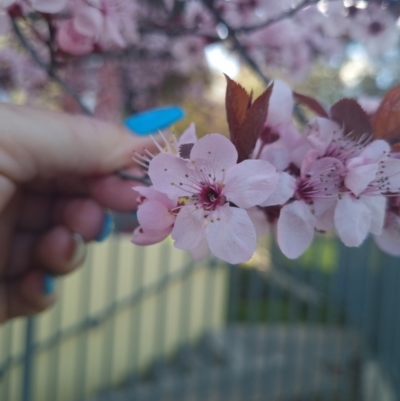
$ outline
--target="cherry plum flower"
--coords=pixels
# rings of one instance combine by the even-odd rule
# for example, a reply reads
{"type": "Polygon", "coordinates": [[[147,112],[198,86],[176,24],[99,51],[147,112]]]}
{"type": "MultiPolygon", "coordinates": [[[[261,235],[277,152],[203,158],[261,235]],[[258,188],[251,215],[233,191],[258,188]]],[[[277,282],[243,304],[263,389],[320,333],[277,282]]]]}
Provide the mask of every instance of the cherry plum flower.
{"type": "Polygon", "coordinates": [[[289,258],[297,258],[307,249],[312,242],[314,235],[315,229],[324,230],[333,229],[333,215],[340,190],[344,167],[340,161],[331,157],[319,158],[316,152],[311,150],[306,156],[302,164],[300,177],[297,178],[294,194],[294,201],[286,204],[282,207],[277,223],[277,241],[283,253],[289,258]]]}
{"type": "Polygon", "coordinates": [[[385,252],[393,256],[400,256],[400,197],[399,196],[395,197],[391,197],[388,201],[386,213],[384,226],[381,235],[374,235],[374,239],[379,248],[385,252]]]}
{"type": "Polygon", "coordinates": [[[140,225],[135,230],[133,235],[132,242],[138,245],[149,245],[157,243],[163,240],[170,235],[175,221],[177,210],[177,203],[172,200],[165,194],[158,191],[151,187],[134,187],[134,190],[140,194],[139,199],[139,206],[137,216],[140,225]]]}
{"type": "Polygon", "coordinates": [[[205,237],[212,254],[230,263],[239,263],[248,260],[256,250],[256,231],[246,210],[263,202],[272,194],[277,185],[279,177],[271,163],[261,160],[245,160],[237,165],[238,153],[232,143],[220,134],[210,134],[197,141],[192,147],[189,160],[183,159],[167,153],[161,153],[150,160],[149,174],[155,190],[164,193],[180,207],[171,234],[177,248],[184,249],[195,249],[205,237]]]}
{"type": "Polygon", "coordinates": [[[374,140],[363,148],[359,154],[349,159],[346,164],[346,173],[344,177],[344,185],[350,191],[342,196],[337,205],[335,213],[335,224],[341,239],[347,246],[359,246],[370,232],[376,235],[381,235],[384,226],[386,205],[387,200],[385,195],[398,193],[400,189],[400,160],[389,156],[390,150],[389,144],[382,140],[374,140]]]}
{"type": "Polygon", "coordinates": [[[256,158],[268,161],[274,165],[278,171],[282,171],[286,169],[291,162],[290,152],[294,149],[301,138],[300,134],[294,123],[293,116],[294,101],[292,91],[286,83],[278,79],[275,79],[269,103],[267,118],[262,131],[259,137],[254,153],[256,158]]]}

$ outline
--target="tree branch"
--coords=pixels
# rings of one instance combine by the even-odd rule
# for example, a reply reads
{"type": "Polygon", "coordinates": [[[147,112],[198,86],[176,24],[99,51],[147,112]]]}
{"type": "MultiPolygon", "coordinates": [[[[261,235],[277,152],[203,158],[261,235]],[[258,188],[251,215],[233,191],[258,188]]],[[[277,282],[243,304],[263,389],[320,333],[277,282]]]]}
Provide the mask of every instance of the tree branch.
{"type": "Polygon", "coordinates": [[[321,0],[302,0],[304,1],[294,8],[292,8],[286,12],[278,16],[279,17],[272,18],[260,24],[247,27],[242,27],[235,29],[235,33],[248,33],[253,32],[257,30],[265,28],[275,23],[294,16],[296,14],[308,6],[316,4],[321,0]]]}
{"type": "Polygon", "coordinates": [[[74,90],[55,73],[51,65],[46,64],[31,45],[26,37],[24,36],[14,18],[11,18],[13,29],[22,46],[29,52],[33,59],[39,67],[46,71],[49,76],[56,82],[77,102],[81,109],[84,114],[89,115],[93,114],[89,108],[83,103],[78,93],[74,90]]]}
{"type": "MultiPolygon", "coordinates": [[[[245,48],[236,36],[237,30],[229,26],[229,25],[213,6],[213,0],[202,0],[203,3],[213,15],[217,22],[223,24],[227,28],[228,36],[232,41],[236,49],[240,55],[253,70],[262,80],[266,85],[269,85],[271,80],[263,73],[258,65],[251,56],[250,56],[245,48]]],[[[297,105],[295,105],[294,110],[296,116],[301,123],[305,124],[307,120],[303,113],[297,105]]],[[[305,0],[308,1],[315,1],[313,0],[305,0]]]]}

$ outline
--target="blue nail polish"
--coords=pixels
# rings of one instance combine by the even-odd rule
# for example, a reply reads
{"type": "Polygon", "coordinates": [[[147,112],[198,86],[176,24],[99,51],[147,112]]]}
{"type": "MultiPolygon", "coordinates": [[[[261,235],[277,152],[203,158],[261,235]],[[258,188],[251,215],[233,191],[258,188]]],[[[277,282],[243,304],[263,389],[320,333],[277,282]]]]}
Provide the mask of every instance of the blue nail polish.
{"type": "Polygon", "coordinates": [[[50,295],[54,292],[55,288],[55,280],[53,276],[49,274],[45,274],[43,278],[43,286],[44,292],[46,295],[50,295]]]}
{"type": "Polygon", "coordinates": [[[183,110],[177,106],[166,106],[168,107],[157,108],[133,115],[129,117],[125,120],[125,126],[132,131],[139,135],[148,135],[154,133],[167,127],[183,118],[185,115],[183,110]]]}
{"type": "Polygon", "coordinates": [[[101,242],[108,238],[112,232],[114,228],[114,222],[113,218],[111,214],[107,212],[104,216],[102,228],[100,233],[96,238],[96,242],[101,242]]]}

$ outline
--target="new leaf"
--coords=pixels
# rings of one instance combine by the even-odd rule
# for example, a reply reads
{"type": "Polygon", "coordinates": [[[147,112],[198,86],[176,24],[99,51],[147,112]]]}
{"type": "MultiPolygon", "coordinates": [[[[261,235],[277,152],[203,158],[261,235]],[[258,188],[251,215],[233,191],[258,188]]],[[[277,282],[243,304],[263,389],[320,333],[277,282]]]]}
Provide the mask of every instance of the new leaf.
{"type": "Polygon", "coordinates": [[[253,103],[251,95],[246,92],[244,88],[226,76],[227,81],[226,102],[226,112],[230,135],[231,140],[238,152],[238,163],[249,158],[250,158],[255,146],[257,140],[264,126],[267,117],[269,101],[272,91],[273,85],[270,85],[253,103]]]}

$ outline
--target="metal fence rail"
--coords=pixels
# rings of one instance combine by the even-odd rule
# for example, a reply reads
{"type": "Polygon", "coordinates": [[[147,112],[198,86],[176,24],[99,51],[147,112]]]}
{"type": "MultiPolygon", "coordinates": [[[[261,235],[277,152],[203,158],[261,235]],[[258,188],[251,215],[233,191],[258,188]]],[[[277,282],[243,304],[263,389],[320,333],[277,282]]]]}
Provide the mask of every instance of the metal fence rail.
{"type": "Polygon", "coordinates": [[[400,268],[398,260],[384,255],[368,240],[360,249],[348,249],[332,238],[319,237],[313,247],[297,261],[288,261],[274,245],[262,247],[248,264],[233,267],[213,260],[196,264],[167,242],[154,248],[132,248],[127,238],[116,236],[106,245],[94,247],[85,268],[62,284],[63,294],[59,303],[52,311],[40,317],[17,321],[0,328],[0,401],[147,401],[190,401],[194,400],[279,401],[397,401],[400,397],[400,314],[399,310],[400,268]]]}

